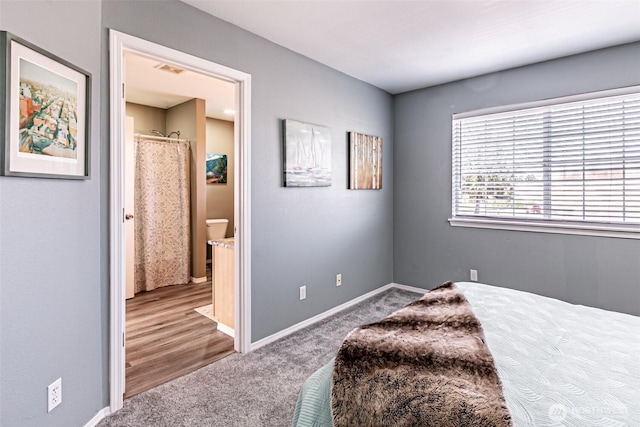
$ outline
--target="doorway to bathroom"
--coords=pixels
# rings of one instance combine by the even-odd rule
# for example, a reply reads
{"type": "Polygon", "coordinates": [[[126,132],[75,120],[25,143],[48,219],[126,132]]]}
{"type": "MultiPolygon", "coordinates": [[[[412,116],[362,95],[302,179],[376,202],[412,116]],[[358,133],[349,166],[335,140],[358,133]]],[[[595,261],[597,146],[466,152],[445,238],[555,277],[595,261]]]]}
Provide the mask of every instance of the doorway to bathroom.
{"type": "MultiPolygon", "coordinates": [[[[122,408],[122,398],[181,375],[233,351],[248,352],[250,342],[249,259],[249,124],[250,76],[217,64],[111,30],[111,125],[112,135],[111,158],[112,265],[111,288],[112,297],[111,324],[111,410],[122,408]],[[160,144],[186,144],[190,152],[190,232],[190,277],[177,283],[148,290],[137,283],[132,286],[135,297],[125,302],[132,292],[124,286],[131,274],[131,248],[127,246],[128,229],[139,218],[127,209],[127,167],[133,157],[127,156],[131,139],[137,148],[160,144]],[[215,317],[215,264],[207,264],[207,229],[207,219],[227,219],[227,230],[214,239],[234,249],[226,267],[231,298],[230,321],[234,328],[221,333],[210,318],[215,317]],[[210,112],[205,89],[217,85],[225,87],[233,103],[227,103],[217,117],[210,112]],[[135,68],[142,68],[141,79],[150,80],[153,72],[166,73],[169,79],[181,74],[181,83],[162,83],[157,91],[136,83],[135,68]],[[197,93],[184,95],[179,89],[189,74],[208,80],[196,82],[197,93]],[[146,386],[128,376],[137,369],[150,380],[146,386]],[[176,117],[184,116],[184,110],[200,112],[196,120],[178,121],[176,117]],[[167,353],[164,361],[152,360],[160,352],[167,353]],[[200,348],[189,347],[199,341],[200,348]]],[[[215,99],[224,99],[220,92],[215,99]]]]}
{"type": "MultiPolygon", "coordinates": [[[[208,241],[217,244],[221,239],[233,243],[234,207],[234,132],[235,88],[233,83],[180,68],[175,65],[125,51],[125,234],[126,242],[125,365],[125,399],[214,362],[234,352],[233,322],[223,317],[234,312],[234,277],[229,277],[223,287],[217,270],[230,268],[217,258],[212,266],[208,241]]],[[[232,257],[225,260],[227,264],[234,264],[232,257]]]]}

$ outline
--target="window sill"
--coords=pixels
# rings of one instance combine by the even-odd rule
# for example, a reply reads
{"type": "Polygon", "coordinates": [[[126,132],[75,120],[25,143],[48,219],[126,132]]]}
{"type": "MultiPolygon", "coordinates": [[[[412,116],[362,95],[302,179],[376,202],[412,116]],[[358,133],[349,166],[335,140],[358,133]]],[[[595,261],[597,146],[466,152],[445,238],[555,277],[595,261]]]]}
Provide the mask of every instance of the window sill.
{"type": "Polygon", "coordinates": [[[640,239],[640,225],[587,224],[581,223],[559,222],[542,222],[523,220],[503,220],[484,218],[457,217],[448,219],[451,226],[518,231],[562,234],[593,236],[632,239],[640,239]]]}

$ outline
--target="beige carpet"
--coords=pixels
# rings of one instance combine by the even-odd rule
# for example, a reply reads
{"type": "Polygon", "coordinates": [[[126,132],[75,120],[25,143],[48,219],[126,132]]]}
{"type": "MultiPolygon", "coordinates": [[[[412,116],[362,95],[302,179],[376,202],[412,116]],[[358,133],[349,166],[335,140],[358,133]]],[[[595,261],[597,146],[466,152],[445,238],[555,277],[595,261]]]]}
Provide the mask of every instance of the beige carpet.
{"type": "Polygon", "coordinates": [[[305,379],[332,358],[348,332],[357,326],[379,320],[421,296],[417,294],[393,288],[286,337],[246,354],[235,353],[196,371],[125,400],[124,408],[101,421],[98,427],[209,427],[213,426],[246,427],[277,427],[290,426],[298,393],[305,379]]]}

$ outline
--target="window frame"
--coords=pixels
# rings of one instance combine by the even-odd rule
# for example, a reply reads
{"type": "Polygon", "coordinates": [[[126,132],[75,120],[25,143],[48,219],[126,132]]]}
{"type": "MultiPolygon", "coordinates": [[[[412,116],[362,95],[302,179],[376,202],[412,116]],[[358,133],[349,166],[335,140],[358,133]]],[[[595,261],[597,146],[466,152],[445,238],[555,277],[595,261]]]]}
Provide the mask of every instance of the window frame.
{"type": "Polygon", "coordinates": [[[448,221],[450,226],[532,232],[608,237],[634,239],[640,239],[640,224],[572,221],[553,219],[494,218],[488,217],[456,215],[455,211],[456,183],[456,161],[455,157],[453,128],[456,120],[481,116],[556,105],[575,102],[597,100],[595,99],[635,94],[640,94],[640,85],[631,86],[607,90],[546,99],[530,102],[493,107],[453,114],[451,120],[451,157],[452,161],[451,166],[451,215],[448,221]]]}

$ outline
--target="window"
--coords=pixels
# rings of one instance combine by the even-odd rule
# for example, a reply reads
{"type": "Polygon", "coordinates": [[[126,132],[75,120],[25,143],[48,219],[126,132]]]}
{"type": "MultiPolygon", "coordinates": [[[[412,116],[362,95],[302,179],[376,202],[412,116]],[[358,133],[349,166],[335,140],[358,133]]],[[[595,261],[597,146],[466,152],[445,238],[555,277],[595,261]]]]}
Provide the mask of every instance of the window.
{"type": "Polygon", "coordinates": [[[575,97],[505,108],[498,112],[486,111],[454,115],[452,124],[453,138],[453,210],[452,225],[494,224],[490,228],[547,227],[598,229],[605,230],[617,227],[627,231],[640,232],[640,87],[575,97]]]}

